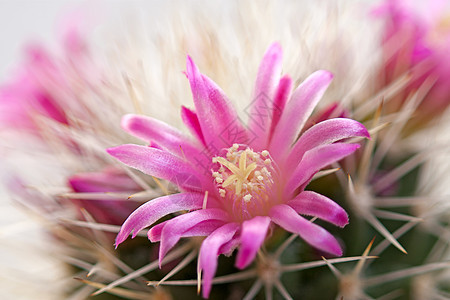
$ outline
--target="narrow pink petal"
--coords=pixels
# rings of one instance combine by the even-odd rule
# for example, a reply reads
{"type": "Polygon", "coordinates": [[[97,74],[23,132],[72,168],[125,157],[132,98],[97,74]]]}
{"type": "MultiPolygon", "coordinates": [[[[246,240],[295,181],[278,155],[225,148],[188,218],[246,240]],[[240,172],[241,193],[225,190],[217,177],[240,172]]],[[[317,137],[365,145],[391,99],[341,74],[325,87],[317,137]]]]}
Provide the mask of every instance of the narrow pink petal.
{"type": "Polygon", "coordinates": [[[350,114],[349,114],[348,110],[342,107],[339,102],[332,102],[319,110],[312,115],[307,121],[305,125],[302,130],[304,132],[313,126],[317,124],[326,120],[337,118],[348,118],[350,114]]]}
{"type": "Polygon", "coordinates": [[[225,145],[231,145],[234,143],[247,143],[247,130],[240,121],[234,107],[225,94],[215,82],[206,76],[202,75],[209,97],[211,104],[215,109],[217,114],[213,117],[217,118],[216,126],[219,127],[215,130],[220,134],[219,138],[225,142],[225,145]],[[234,135],[238,132],[238,135],[234,135]]]}
{"type": "Polygon", "coordinates": [[[354,137],[364,137],[369,138],[370,136],[366,128],[360,123],[352,119],[340,118],[336,118],[321,122],[313,126],[305,132],[295,144],[286,162],[286,166],[291,166],[295,167],[302,158],[305,153],[306,152],[318,146],[333,143],[343,139],[354,137]]]}
{"type": "Polygon", "coordinates": [[[332,200],[320,194],[310,191],[304,191],[292,200],[286,204],[291,207],[298,213],[305,215],[314,216],[338,226],[343,227],[348,224],[348,216],[345,210],[332,200]]]}
{"type": "Polygon", "coordinates": [[[241,244],[236,260],[236,268],[243,269],[249,265],[254,259],[257,253],[265,239],[270,223],[270,218],[266,216],[258,216],[253,218],[242,223],[241,244]]]}
{"type": "Polygon", "coordinates": [[[46,116],[58,122],[69,125],[69,121],[63,108],[59,105],[57,100],[53,98],[48,94],[42,90],[40,91],[35,91],[34,95],[35,101],[36,101],[34,105],[37,110],[42,112],[46,116]]]}
{"type": "MultiPolygon", "coordinates": [[[[161,234],[161,243],[159,251],[159,258],[160,264],[164,257],[168,252],[179,240],[186,231],[192,228],[205,221],[214,220],[222,221],[224,222],[230,219],[230,218],[226,212],[220,209],[214,208],[209,209],[203,209],[195,211],[185,214],[179,216],[167,222],[163,228],[161,234]]],[[[192,231],[194,234],[195,230],[192,231]]]]}
{"type": "Polygon", "coordinates": [[[111,168],[109,169],[105,169],[99,172],[92,172],[78,173],[68,178],[68,182],[74,191],[79,192],[128,192],[133,193],[138,191],[141,189],[134,180],[130,178],[127,174],[121,171],[116,169],[111,168]]]}
{"type": "Polygon", "coordinates": [[[332,144],[319,146],[308,151],[305,154],[287,183],[285,190],[285,195],[288,196],[292,195],[298,187],[304,188],[311,179],[313,175],[323,168],[331,164],[336,162],[349,155],[359,148],[359,144],[334,143],[336,144],[332,144]]]}
{"type": "Polygon", "coordinates": [[[203,177],[200,172],[196,172],[193,165],[178,157],[165,151],[154,148],[130,144],[126,144],[116,147],[107,149],[108,153],[123,163],[140,171],[146,174],[171,181],[175,183],[184,189],[191,190],[200,190],[203,177]]]}
{"type": "Polygon", "coordinates": [[[65,16],[64,20],[64,24],[60,26],[64,27],[64,45],[66,52],[70,59],[77,61],[77,62],[82,60],[82,55],[87,54],[88,50],[88,44],[86,39],[84,38],[87,32],[84,34],[80,20],[84,20],[89,18],[87,16],[83,16],[80,14],[70,16],[72,15],[65,16]]]}
{"type": "MultiPolygon", "coordinates": [[[[2,122],[14,128],[20,127],[34,130],[38,129],[35,123],[36,121],[34,116],[39,115],[67,125],[69,122],[65,111],[67,103],[55,98],[49,91],[49,86],[45,85],[42,81],[49,77],[47,71],[57,76],[61,75],[54,68],[53,63],[47,52],[40,47],[32,47],[27,52],[30,60],[25,67],[21,68],[18,73],[12,81],[5,85],[0,86],[0,117],[2,122]]],[[[55,84],[56,81],[51,83],[55,84]]]]}
{"type": "Polygon", "coordinates": [[[211,290],[212,284],[212,280],[215,274],[217,268],[218,258],[219,252],[221,247],[230,241],[239,228],[239,224],[235,223],[229,223],[221,227],[216,230],[204,240],[200,249],[199,258],[199,271],[203,270],[203,290],[202,294],[204,298],[208,298],[211,290]]]}
{"type": "MultiPolygon", "coordinates": [[[[213,231],[219,227],[224,226],[224,221],[218,220],[207,220],[202,222],[201,222],[193,227],[184,231],[180,237],[200,236],[204,236],[208,235],[213,231]]],[[[161,241],[162,230],[165,226],[170,220],[168,220],[154,226],[148,231],[148,239],[152,242],[157,242],[161,241]]]]}
{"type": "Polygon", "coordinates": [[[192,193],[181,193],[179,194],[175,194],[162,197],[151,200],[137,208],[125,221],[121,228],[121,229],[116,238],[116,247],[120,244],[132,233],[132,239],[144,228],[152,224],[161,218],[171,213],[186,210],[198,209],[202,207],[204,197],[202,194],[192,193]]]}
{"type": "Polygon", "coordinates": [[[337,240],[328,231],[297,214],[297,212],[290,206],[283,204],[272,207],[269,214],[273,222],[277,224],[286,230],[297,234],[308,243],[312,246],[318,249],[337,256],[342,256],[342,250],[337,240]]]}
{"type": "Polygon", "coordinates": [[[231,145],[236,142],[238,143],[246,141],[246,131],[238,119],[237,114],[222,90],[209,78],[201,74],[192,59],[188,55],[187,62],[187,68],[186,72],[190,83],[194,102],[205,142],[208,147],[216,149],[218,151],[231,145]],[[241,140],[236,140],[234,136],[229,135],[230,127],[235,127],[242,133],[241,140]]]}
{"type": "Polygon", "coordinates": [[[158,149],[160,150],[164,150],[163,148],[156,143],[152,141],[150,141],[148,146],[152,148],[158,149]]]}
{"type": "Polygon", "coordinates": [[[187,230],[183,233],[181,237],[205,236],[209,235],[218,228],[226,224],[223,220],[206,220],[187,230]]]}
{"type": "Polygon", "coordinates": [[[148,239],[152,242],[159,242],[161,238],[162,231],[164,227],[170,220],[168,220],[163,222],[162,222],[150,228],[147,233],[148,239]]]}
{"type": "Polygon", "coordinates": [[[283,157],[293,144],[301,130],[317,104],[320,100],[331,82],[333,76],[330,72],[321,70],[322,71],[317,71],[311,75],[296,89],[287,104],[285,108],[278,124],[274,132],[269,151],[274,158],[283,157]]]}
{"type": "Polygon", "coordinates": [[[181,113],[181,117],[183,122],[188,129],[191,133],[201,144],[205,145],[205,142],[198,117],[196,113],[188,108],[184,106],[182,106],[181,113]]]}
{"type": "Polygon", "coordinates": [[[113,168],[106,168],[98,172],[88,172],[76,174],[68,178],[68,183],[74,192],[79,193],[96,193],[99,195],[104,194],[105,198],[96,200],[88,199],[72,199],[70,200],[76,207],[84,209],[94,217],[97,222],[118,225],[122,224],[132,211],[136,209],[138,205],[135,201],[127,201],[125,197],[116,196],[116,197],[107,196],[107,193],[115,192],[119,192],[131,195],[142,190],[142,188],[138,186],[134,180],[121,170],[113,168]]]}
{"type": "Polygon", "coordinates": [[[124,130],[133,135],[147,142],[156,142],[159,146],[180,157],[191,157],[197,155],[201,152],[182,132],[171,126],[163,122],[153,118],[145,116],[128,114],[124,116],[121,123],[124,130]]]}
{"type": "Polygon", "coordinates": [[[235,249],[240,245],[240,237],[235,235],[230,241],[220,247],[218,255],[223,254],[226,256],[230,256],[235,249]]]}
{"type": "Polygon", "coordinates": [[[252,102],[250,110],[249,129],[255,134],[256,138],[253,143],[255,149],[260,150],[266,147],[271,125],[274,109],[274,99],[282,68],[282,51],[281,46],[277,43],[273,43],[266,52],[259,67],[254,90],[252,102]]]}
{"type": "Polygon", "coordinates": [[[289,75],[284,75],[280,80],[274,99],[274,106],[269,139],[270,140],[277,125],[281,116],[282,112],[283,112],[287,101],[291,97],[292,84],[292,80],[289,75]]]}

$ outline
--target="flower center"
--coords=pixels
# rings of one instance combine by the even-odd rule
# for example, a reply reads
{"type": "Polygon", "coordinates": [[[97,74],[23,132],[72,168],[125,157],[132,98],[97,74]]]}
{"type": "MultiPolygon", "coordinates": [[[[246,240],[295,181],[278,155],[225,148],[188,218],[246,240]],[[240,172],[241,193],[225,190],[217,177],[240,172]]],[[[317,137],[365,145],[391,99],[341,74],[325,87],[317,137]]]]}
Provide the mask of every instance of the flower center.
{"type": "Polygon", "coordinates": [[[212,172],[220,197],[226,199],[225,203],[233,202],[232,213],[249,214],[248,217],[261,214],[268,206],[272,189],[274,183],[273,178],[274,169],[273,162],[267,150],[259,152],[255,152],[249,148],[241,149],[242,147],[237,144],[233,144],[233,146],[227,149],[227,153],[223,156],[215,156],[212,161],[217,167],[212,172]]]}

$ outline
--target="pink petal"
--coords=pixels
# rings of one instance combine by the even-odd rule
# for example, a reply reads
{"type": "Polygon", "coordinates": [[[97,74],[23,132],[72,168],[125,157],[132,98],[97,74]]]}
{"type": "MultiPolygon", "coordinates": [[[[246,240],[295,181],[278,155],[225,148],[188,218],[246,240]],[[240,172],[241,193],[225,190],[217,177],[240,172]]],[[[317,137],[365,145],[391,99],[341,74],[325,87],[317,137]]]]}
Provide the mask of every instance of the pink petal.
{"type": "Polygon", "coordinates": [[[105,198],[95,198],[95,200],[87,198],[73,198],[69,200],[78,208],[83,209],[92,215],[97,222],[118,225],[122,224],[129,214],[137,208],[137,202],[131,201],[127,201],[127,197],[122,197],[118,196],[114,197],[107,193],[116,192],[121,192],[130,195],[142,190],[132,179],[122,172],[117,172],[117,170],[109,170],[107,169],[101,172],[83,173],[76,174],[68,178],[68,183],[74,192],[79,193],[96,193],[99,197],[104,193],[105,198]]]}
{"type": "MultiPolygon", "coordinates": [[[[68,124],[68,119],[64,110],[65,101],[59,101],[53,97],[49,91],[49,87],[42,83],[40,77],[49,77],[45,74],[40,74],[48,67],[53,69],[50,59],[44,50],[40,48],[27,51],[31,59],[30,66],[20,69],[16,77],[9,83],[0,87],[0,120],[3,124],[2,125],[10,126],[14,128],[20,127],[34,131],[39,129],[36,123],[35,115],[42,115],[42,117],[48,118],[63,124],[68,124]],[[41,59],[43,62],[39,63],[41,59]]],[[[59,75],[56,70],[51,70],[54,74],[59,75]]]]}
{"type": "Polygon", "coordinates": [[[360,123],[352,119],[340,118],[336,118],[321,122],[313,126],[302,135],[293,148],[287,160],[286,165],[295,167],[302,158],[304,153],[318,146],[330,144],[343,139],[359,136],[369,138],[370,136],[366,128],[360,123]]]}
{"type": "Polygon", "coordinates": [[[140,171],[146,174],[171,181],[175,183],[184,189],[191,190],[200,190],[201,188],[203,177],[200,173],[195,171],[194,166],[184,160],[165,151],[154,148],[130,144],[127,144],[107,149],[108,153],[123,163],[140,171]]]}
{"type": "Polygon", "coordinates": [[[288,196],[293,194],[297,188],[304,188],[311,178],[316,173],[321,169],[331,164],[336,162],[349,155],[359,148],[358,144],[335,143],[335,144],[324,145],[316,147],[306,152],[301,161],[290,178],[285,189],[285,195],[288,196]]]}
{"type": "MultiPolygon", "coordinates": [[[[185,228],[186,230],[181,237],[192,236],[203,236],[202,232],[209,232],[212,227],[211,232],[224,224],[224,221],[218,220],[207,220],[200,223],[188,229],[185,228]]],[[[164,228],[172,219],[165,221],[156,225],[149,229],[148,233],[148,237],[151,242],[157,242],[161,241],[162,232],[164,228]]],[[[204,234],[207,235],[209,234],[204,234]]]]}
{"type": "Polygon", "coordinates": [[[250,110],[249,129],[255,134],[256,138],[253,143],[253,147],[258,150],[266,148],[268,136],[270,132],[272,118],[274,110],[274,99],[278,83],[279,83],[282,66],[282,51],[281,47],[278,43],[274,43],[269,47],[264,56],[259,67],[253,95],[253,101],[250,110]]]}
{"type": "Polygon", "coordinates": [[[343,227],[348,224],[348,216],[344,209],[336,203],[330,199],[320,194],[310,191],[304,191],[295,198],[286,204],[291,207],[298,213],[311,216],[314,216],[338,226],[343,227]]]}
{"type": "Polygon", "coordinates": [[[191,133],[201,144],[205,145],[205,141],[197,115],[194,111],[189,109],[184,106],[182,106],[181,113],[181,117],[183,122],[188,129],[191,133]]]}
{"type": "MultiPolygon", "coordinates": [[[[159,258],[160,264],[164,257],[168,252],[179,240],[186,231],[195,227],[201,223],[205,221],[216,220],[224,222],[230,219],[227,213],[220,209],[213,208],[209,209],[203,209],[195,211],[185,214],[179,216],[167,222],[163,228],[161,234],[161,243],[159,251],[159,258]]],[[[194,230],[190,233],[194,233],[198,230],[194,230]]],[[[202,233],[202,229],[198,232],[202,233]]]]}
{"type": "Polygon", "coordinates": [[[328,253],[338,256],[342,256],[342,250],[338,242],[331,234],[321,227],[313,223],[297,214],[294,209],[287,205],[282,204],[273,207],[269,214],[272,219],[272,221],[288,231],[299,234],[299,236],[312,246],[328,253]]]}
{"type": "Polygon", "coordinates": [[[75,192],[128,192],[133,193],[138,191],[141,189],[136,183],[133,179],[132,179],[125,173],[116,169],[110,168],[112,169],[106,169],[100,172],[94,172],[78,173],[68,178],[69,184],[75,192]]]}
{"type": "Polygon", "coordinates": [[[231,240],[232,240],[234,235],[239,228],[239,224],[235,223],[229,223],[221,227],[216,230],[204,240],[200,249],[199,258],[199,271],[203,270],[203,297],[208,298],[212,285],[212,280],[216,271],[217,267],[218,257],[220,248],[231,240]]]}
{"type": "Polygon", "coordinates": [[[148,239],[152,242],[156,242],[160,241],[161,237],[162,231],[164,227],[170,220],[167,220],[156,225],[149,229],[147,233],[148,239]]]}
{"type": "Polygon", "coordinates": [[[111,192],[119,192],[131,195],[142,190],[128,175],[121,170],[112,168],[108,168],[98,172],[93,172],[79,173],[69,177],[68,183],[75,193],[96,193],[99,195],[103,194],[106,196],[102,199],[97,198],[96,200],[86,199],[71,199],[70,201],[76,205],[76,207],[83,208],[93,216],[97,222],[118,225],[122,224],[129,214],[137,208],[137,202],[131,201],[127,201],[127,197],[111,197],[111,192]]]}
{"type": "Polygon", "coordinates": [[[269,139],[270,140],[277,125],[281,116],[282,112],[283,112],[287,101],[291,97],[292,84],[292,80],[289,75],[284,75],[280,80],[277,91],[274,98],[274,106],[272,119],[270,132],[269,139]]]}
{"type": "Polygon", "coordinates": [[[230,256],[235,249],[240,245],[240,237],[235,235],[230,241],[220,247],[218,255],[223,254],[226,256],[230,256]]]}
{"type": "Polygon", "coordinates": [[[246,142],[246,131],[238,119],[237,115],[233,107],[221,89],[211,80],[207,77],[201,74],[191,58],[188,55],[187,62],[187,68],[186,72],[190,83],[198,118],[206,145],[217,150],[217,152],[223,148],[227,148],[234,143],[246,142]],[[228,134],[231,125],[239,128],[244,134],[241,141],[232,139],[228,134]]]}
{"type": "Polygon", "coordinates": [[[257,216],[253,218],[242,223],[241,241],[241,245],[236,259],[236,268],[243,269],[249,265],[254,259],[257,253],[265,239],[270,223],[270,217],[257,216]]]}
{"type": "Polygon", "coordinates": [[[164,150],[163,148],[156,143],[152,141],[150,141],[148,146],[152,148],[158,149],[160,150],[164,150]]]}
{"type": "Polygon", "coordinates": [[[283,157],[293,144],[304,125],[323,95],[325,91],[331,82],[333,75],[327,71],[317,71],[308,77],[294,92],[287,104],[285,108],[278,124],[274,132],[269,151],[271,152],[272,157],[276,158],[283,157]]]}
{"type": "Polygon", "coordinates": [[[349,114],[348,110],[342,107],[339,102],[332,102],[313,114],[307,121],[305,125],[301,131],[305,131],[309,129],[313,126],[317,124],[326,120],[337,118],[348,118],[350,114],[349,114]]]}
{"type": "Polygon", "coordinates": [[[171,213],[186,210],[198,209],[202,207],[204,197],[202,194],[190,193],[182,193],[178,194],[175,194],[153,199],[142,205],[131,214],[126,220],[122,226],[121,229],[116,238],[116,247],[121,243],[133,232],[132,237],[133,238],[144,228],[151,225],[159,219],[171,213]]]}
{"type": "Polygon", "coordinates": [[[87,53],[88,48],[88,44],[83,35],[86,34],[82,32],[80,21],[84,16],[78,15],[78,17],[66,16],[65,20],[70,19],[62,26],[67,27],[64,30],[64,43],[65,49],[70,59],[76,59],[81,60],[80,56],[87,53]]]}
{"type": "Polygon", "coordinates": [[[155,142],[158,146],[162,147],[168,151],[181,157],[187,157],[198,156],[201,151],[180,131],[159,120],[147,116],[133,115],[129,114],[124,116],[121,123],[124,130],[133,135],[147,142],[155,142]]]}
{"type": "Polygon", "coordinates": [[[210,101],[212,102],[212,106],[217,110],[216,117],[219,117],[217,124],[219,127],[218,131],[220,135],[219,138],[225,142],[225,145],[231,145],[234,143],[247,143],[247,131],[243,125],[240,121],[234,107],[225,94],[215,82],[206,76],[202,75],[205,85],[208,91],[210,101]],[[238,131],[240,135],[236,137],[229,133],[230,128],[234,131],[238,131]]]}
{"type": "Polygon", "coordinates": [[[62,107],[59,105],[57,100],[52,98],[51,96],[44,91],[36,91],[34,95],[36,102],[35,107],[38,111],[42,111],[43,115],[45,115],[58,122],[68,125],[69,123],[67,116],[62,107]]]}
{"type": "MultiPolygon", "coordinates": [[[[201,222],[190,228],[181,233],[178,232],[179,238],[187,237],[200,236],[207,236],[211,234],[215,230],[225,224],[225,222],[220,220],[207,220],[201,222]]],[[[148,232],[148,237],[151,242],[156,242],[161,241],[162,232],[164,228],[170,220],[163,222],[152,227],[148,232]]],[[[160,265],[163,258],[159,257],[160,265]]],[[[170,251],[169,248],[166,252],[170,251]]]]}

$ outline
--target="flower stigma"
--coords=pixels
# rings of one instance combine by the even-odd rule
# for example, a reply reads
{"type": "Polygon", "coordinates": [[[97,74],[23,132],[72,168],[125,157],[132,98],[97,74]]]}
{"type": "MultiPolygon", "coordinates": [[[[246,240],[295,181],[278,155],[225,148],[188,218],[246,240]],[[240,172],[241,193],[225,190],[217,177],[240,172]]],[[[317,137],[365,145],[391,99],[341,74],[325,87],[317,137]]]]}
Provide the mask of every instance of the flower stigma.
{"type": "Polygon", "coordinates": [[[213,157],[212,162],[216,164],[216,169],[211,172],[218,190],[220,197],[224,199],[226,203],[232,203],[232,208],[231,213],[240,215],[242,220],[258,215],[264,214],[270,206],[272,190],[274,184],[274,180],[273,176],[275,172],[272,160],[268,151],[264,150],[260,152],[256,152],[248,147],[244,147],[234,143],[233,146],[227,149],[225,155],[213,157]]]}

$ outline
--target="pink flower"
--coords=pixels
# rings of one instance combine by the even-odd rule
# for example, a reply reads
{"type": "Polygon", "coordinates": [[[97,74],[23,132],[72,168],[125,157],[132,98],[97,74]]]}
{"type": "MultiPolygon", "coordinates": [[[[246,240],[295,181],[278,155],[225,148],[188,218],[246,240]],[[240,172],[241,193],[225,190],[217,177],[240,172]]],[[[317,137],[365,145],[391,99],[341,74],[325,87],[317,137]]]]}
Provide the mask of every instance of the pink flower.
{"type": "Polygon", "coordinates": [[[26,61],[17,71],[12,81],[0,87],[0,126],[15,130],[23,130],[38,136],[42,136],[43,126],[43,120],[49,120],[58,124],[70,126],[73,116],[81,119],[85,116],[86,109],[80,101],[77,94],[76,83],[82,78],[94,86],[94,78],[98,73],[92,65],[89,50],[80,28],[81,25],[74,21],[69,24],[63,26],[63,51],[58,55],[51,53],[39,44],[31,44],[25,49],[26,61]]]}
{"type": "Polygon", "coordinates": [[[0,88],[0,122],[5,125],[10,127],[28,130],[37,133],[40,120],[37,118],[49,118],[57,122],[64,124],[69,124],[62,106],[63,102],[56,99],[49,88],[45,86],[48,80],[55,81],[54,85],[61,85],[61,75],[51,58],[45,50],[37,46],[27,48],[28,63],[20,70],[14,81],[0,88]]]}
{"type": "Polygon", "coordinates": [[[450,7],[446,1],[436,0],[425,2],[410,0],[387,0],[374,12],[378,15],[385,18],[383,42],[383,50],[386,61],[382,72],[383,84],[388,85],[407,72],[411,72],[411,83],[402,95],[390,104],[392,109],[397,110],[407,98],[409,93],[418,89],[429,77],[433,79],[433,85],[416,111],[414,122],[417,127],[433,119],[450,105],[450,84],[448,80],[450,76],[450,27],[449,23],[450,7]]]}
{"type": "Polygon", "coordinates": [[[147,142],[157,143],[158,147],[150,146],[124,145],[109,149],[109,153],[122,162],[147,174],[174,182],[179,186],[180,193],[161,197],[146,203],[133,212],[124,223],[116,239],[116,247],[133,232],[133,237],[144,228],[153,224],[162,217],[175,212],[190,211],[152,227],[147,235],[152,242],[160,241],[160,262],[166,254],[182,237],[207,236],[201,247],[199,257],[199,271],[203,271],[203,296],[208,297],[217,265],[217,259],[220,254],[227,254],[239,247],[235,265],[242,270],[253,261],[271,226],[278,225],[288,231],[298,234],[313,247],[334,255],[342,255],[341,246],[329,232],[300,215],[314,216],[341,227],[348,223],[348,217],[344,209],[325,196],[304,189],[319,170],[353,153],[360,145],[344,143],[344,139],[357,136],[369,137],[368,133],[364,126],[351,119],[339,118],[327,120],[313,126],[297,139],[305,123],[332,80],[332,75],[326,71],[316,71],[291,93],[292,81],[288,75],[280,78],[282,59],[282,49],[276,42],[267,51],[259,68],[254,91],[254,100],[248,108],[249,120],[247,128],[243,125],[224,93],[211,79],[200,73],[191,58],[187,58],[187,75],[191,88],[196,111],[182,107],[182,119],[194,138],[189,138],[173,127],[149,117],[128,115],[123,118],[122,125],[125,130],[147,142]]]}

